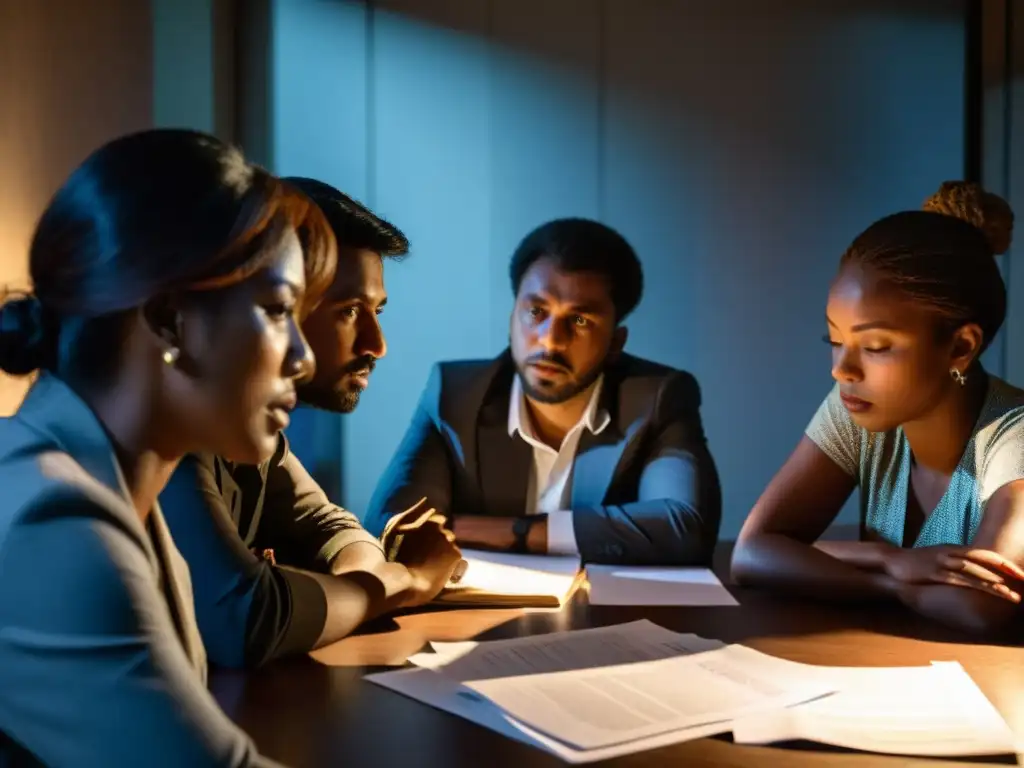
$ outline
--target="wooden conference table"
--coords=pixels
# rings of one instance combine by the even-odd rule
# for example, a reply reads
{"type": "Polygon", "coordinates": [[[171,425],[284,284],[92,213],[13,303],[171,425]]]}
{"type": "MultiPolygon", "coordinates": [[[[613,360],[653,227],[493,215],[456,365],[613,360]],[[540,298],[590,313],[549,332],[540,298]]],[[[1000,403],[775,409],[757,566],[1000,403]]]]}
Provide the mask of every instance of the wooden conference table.
{"type": "MultiPolygon", "coordinates": [[[[605,625],[646,618],[670,629],[748,645],[760,651],[800,662],[828,665],[883,666],[926,664],[933,660],[958,660],[1018,734],[1024,735],[1024,646],[977,644],[967,635],[935,626],[897,609],[867,609],[806,603],[733,588],[741,606],[710,608],[627,608],[590,606],[582,593],[559,613],[528,613],[516,610],[433,611],[407,615],[375,626],[302,659],[279,662],[253,672],[214,671],[210,688],[227,713],[252,736],[262,752],[294,768],[372,768],[436,766],[440,768],[565,765],[554,756],[361,680],[362,675],[383,665],[399,665],[431,640],[495,639],[605,625]]],[[[599,765],[650,767],[671,764],[682,766],[826,766],[952,766],[976,763],[902,758],[856,753],[809,744],[768,747],[738,746],[727,736],[688,742],[609,761],[599,765]]],[[[1014,765],[1012,760],[986,761],[1014,765]]]]}

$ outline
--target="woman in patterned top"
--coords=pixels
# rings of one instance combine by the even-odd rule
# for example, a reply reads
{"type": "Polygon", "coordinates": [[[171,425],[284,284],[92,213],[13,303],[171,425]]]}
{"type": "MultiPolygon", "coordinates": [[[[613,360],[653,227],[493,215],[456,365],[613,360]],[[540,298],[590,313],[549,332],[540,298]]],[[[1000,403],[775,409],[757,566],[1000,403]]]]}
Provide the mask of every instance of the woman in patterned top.
{"type": "Polygon", "coordinates": [[[947,181],[920,211],[900,212],[877,221],[855,239],[842,258],[828,297],[827,322],[835,386],[818,410],[797,447],[756,503],[738,538],[732,562],[733,576],[740,584],[769,587],[829,600],[895,600],[932,619],[978,632],[992,632],[1016,615],[1024,578],[1024,392],[985,372],[979,358],[1005,321],[1006,291],[994,256],[1008,249],[1014,215],[1005,201],[973,184],[947,181]],[[860,491],[860,542],[817,542],[857,486],[860,491]]]}

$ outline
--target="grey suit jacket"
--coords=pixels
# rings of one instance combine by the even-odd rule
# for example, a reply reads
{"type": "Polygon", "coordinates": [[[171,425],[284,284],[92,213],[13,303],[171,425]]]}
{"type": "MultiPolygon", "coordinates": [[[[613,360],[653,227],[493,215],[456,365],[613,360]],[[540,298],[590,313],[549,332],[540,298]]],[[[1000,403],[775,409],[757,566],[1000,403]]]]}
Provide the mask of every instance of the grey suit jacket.
{"type": "MultiPolygon", "coordinates": [[[[583,562],[647,564],[709,564],[720,526],[721,502],[717,471],[706,444],[700,416],[700,389],[691,374],[624,354],[605,373],[601,405],[612,417],[608,427],[596,435],[586,430],[581,437],[571,479],[571,505],[575,535],[583,562]]],[[[380,533],[389,518],[424,497],[445,514],[516,516],[524,514],[533,449],[519,437],[507,434],[508,412],[514,366],[507,351],[494,360],[440,363],[434,367],[407,432],[375,492],[364,523],[370,532],[380,533]]]]}
{"type": "Polygon", "coordinates": [[[0,765],[199,767],[273,766],[257,755],[251,741],[225,716],[205,687],[206,658],[195,620],[188,568],[175,548],[159,509],[154,509],[145,527],[134,510],[107,434],[87,405],[56,377],[42,375],[15,416],[0,422],[0,582],[0,765]]]}

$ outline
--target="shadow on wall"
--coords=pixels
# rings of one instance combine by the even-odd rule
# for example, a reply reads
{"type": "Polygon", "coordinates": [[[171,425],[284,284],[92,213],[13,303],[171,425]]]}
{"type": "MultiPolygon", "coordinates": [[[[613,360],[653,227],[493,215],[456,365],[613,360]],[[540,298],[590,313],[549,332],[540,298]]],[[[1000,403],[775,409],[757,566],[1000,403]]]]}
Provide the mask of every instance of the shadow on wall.
{"type": "Polygon", "coordinates": [[[511,298],[506,265],[517,240],[533,226],[558,215],[599,217],[625,234],[641,254],[647,278],[646,298],[629,322],[631,352],[692,371],[703,385],[705,422],[724,483],[723,537],[733,537],[760,491],[791,450],[830,385],[828,350],[821,343],[825,294],[840,254],[855,234],[877,217],[901,208],[916,208],[941,180],[963,175],[964,8],[959,0],[785,1],[729,0],[671,3],[648,0],[576,0],[546,4],[406,0],[376,3],[371,16],[357,3],[335,3],[315,21],[308,6],[279,4],[280,29],[304,29],[301,39],[280,31],[273,67],[278,84],[304,83],[276,96],[276,171],[317,175],[355,193],[408,232],[414,257],[386,271],[391,300],[383,320],[390,347],[357,411],[343,420],[344,502],[360,513],[401,437],[432,363],[440,359],[493,356],[505,345],[511,298]],[[337,71],[366,98],[346,98],[321,74],[337,71]],[[364,46],[332,54],[331,39],[364,46]]]}

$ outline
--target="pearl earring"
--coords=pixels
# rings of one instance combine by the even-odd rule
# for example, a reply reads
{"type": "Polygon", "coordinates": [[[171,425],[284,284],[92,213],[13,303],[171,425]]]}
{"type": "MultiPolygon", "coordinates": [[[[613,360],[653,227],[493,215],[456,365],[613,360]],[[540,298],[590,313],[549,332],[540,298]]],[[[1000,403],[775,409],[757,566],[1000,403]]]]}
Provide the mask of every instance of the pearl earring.
{"type": "Polygon", "coordinates": [[[163,352],[162,359],[168,365],[174,365],[177,361],[180,355],[180,351],[175,347],[171,347],[163,352]]]}

